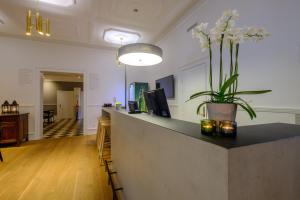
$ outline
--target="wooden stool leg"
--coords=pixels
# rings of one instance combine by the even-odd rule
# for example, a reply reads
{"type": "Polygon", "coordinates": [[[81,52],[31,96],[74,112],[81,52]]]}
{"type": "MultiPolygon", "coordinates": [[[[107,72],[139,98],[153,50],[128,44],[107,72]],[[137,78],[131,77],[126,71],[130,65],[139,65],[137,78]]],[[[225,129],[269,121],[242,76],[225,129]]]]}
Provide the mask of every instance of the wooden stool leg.
{"type": "Polygon", "coordinates": [[[102,167],[104,165],[103,158],[103,152],[104,148],[105,136],[106,128],[103,127],[101,130],[100,139],[99,153],[100,157],[100,163],[102,167]]]}
{"type": "Polygon", "coordinates": [[[96,143],[98,151],[99,151],[100,140],[101,130],[101,125],[99,121],[98,124],[98,125],[96,137],[96,143]]]}
{"type": "Polygon", "coordinates": [[[3,159],[2,154],[0,149],[0,159],[2,163],[3,161],[3,159]]]}

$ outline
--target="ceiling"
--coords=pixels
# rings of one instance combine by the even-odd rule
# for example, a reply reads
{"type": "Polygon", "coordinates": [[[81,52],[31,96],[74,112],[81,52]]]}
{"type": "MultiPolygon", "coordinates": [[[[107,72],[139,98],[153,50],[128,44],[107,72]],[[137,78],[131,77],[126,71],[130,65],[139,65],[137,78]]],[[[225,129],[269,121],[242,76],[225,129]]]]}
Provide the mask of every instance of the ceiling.
{"type": "Polygon", "coordinates": [[[0,34],[10,36],[25,37],[25,19],[27,8],[34,10],[38,8],[43,17],[48,17],[51,21],[51,32],[52,36],[49,38],[42,37],[38,35],[33,35],[31,39],[39,39],[59,42],[63,42],[101,47],[117,47],[116,45],[110,44],[103,40],[103,33],[105,29],[115,28],[138,33],[142,36],[138,42],[155,42],[175,24],[179,18],[185,14],[198,0],[76,0],[76,4],[68,7],[62,7],[40,2],[38,3],[34,0],[0,0],[0,23],[1,19],[5,23],[0,25],[0,34]],[[133,11],[137,8],[137,12],[133,11]]]}

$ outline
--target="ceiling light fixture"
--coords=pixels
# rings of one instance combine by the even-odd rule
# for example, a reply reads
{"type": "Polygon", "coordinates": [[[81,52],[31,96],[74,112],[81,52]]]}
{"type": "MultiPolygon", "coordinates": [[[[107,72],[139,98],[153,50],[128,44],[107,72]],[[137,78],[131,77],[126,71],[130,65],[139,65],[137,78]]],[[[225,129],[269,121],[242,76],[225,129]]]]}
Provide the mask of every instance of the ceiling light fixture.
{"type": "Polygon", "coordinates": [[[162,49],[159,47],[151,44],[141,43],[133,43],[135,44],[130,44],[123,46],[118,49],[118,52],[117,57],[120,62],[126,65],[135,66],[150,66],[158,64],[162,62],[162,49]]]}
{"type": "Polygon", "coordinates": [[[76,4],[76,0],[40,0],[41,2],[54,5],[57,6],[67,7],[72,5],[76,4]]]}
{"type": "Polygon", "coordinates": [[[120,41],[122,41],[122,45],[131,44],[131,43],[135,43],[140,39],[141,35],[135,32],[131,32],[117,29],[111,28],[112,29],[107,29],[104,31],[103,38],[106,42],[116,44],[120,44],[120,41]]]}
{"type": "MultiPolygon", "coordinates": [[[[41,35],[44,35],[48,37],[51,36],[50,31],[50,21],[48,18],[45,20],[44,21],[42,17],[39,12],[40,11],[36,11],[36,12],[34,15],[31,10],[29,10],[27,11],[26,22],[26,33],[24,33],[28,36],[31,36],[32,34],[32,30],[35,26],[35,30],[41,35]],[[43,25],[45,25],[45,30],[43,29],[43,25]]],[[[37,3],[39,3],[38,0],[37,3]]]]}

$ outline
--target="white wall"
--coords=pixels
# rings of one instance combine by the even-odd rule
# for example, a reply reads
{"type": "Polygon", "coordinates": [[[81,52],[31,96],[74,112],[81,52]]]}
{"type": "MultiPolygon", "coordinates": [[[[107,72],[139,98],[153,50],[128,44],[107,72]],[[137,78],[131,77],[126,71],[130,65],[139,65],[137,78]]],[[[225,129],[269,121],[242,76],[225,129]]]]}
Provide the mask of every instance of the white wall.
{"type": "MultiPolygon", "coordinates": [[[[270,94],[246,97],[256,109],[259,112],[257,120],[251,121],[246,114],[240,111],[237,118],[240,124],[262,123],[282,121],[283,122],[294,123],[294,113],[299,113],[300,105],[300,93],[298,88],[300,84],[299,74],[300,76],[300,41],[299,37],[300,27],[298,21],[300,17],[300,0],[226,0],[207,0],[201,2],[187,15],[178,23],[176,27],[163,38],[158,44],[164,50],[164,59],[163,63],[150,69],[147,76],[153,87],[154,85],[154,80],[166,75],[173,74],[180,76],[180,71],[184,68],[198,64],[207,63],[207,54],[202,53],[198,41],[193,39],[190,32],[186,32],[187,28],[196,23],[209,22],[212,27],[216,21],[226,9],[237,9],[240,14],[240,19],[237,24],[239,26],[253,26],[264,27],[271,33],[270,37],[259,43],[250,43],[242,44],[240,51],[240,89],[271,89],[274,91],[270,94]]],[[[175,100],[169,103],[180,106],[180,102],[175,100]]]]}
{"type": "Polygon", "coordinates": [[[49,81],[44,79],[43,86],[43,104],[46,105],[56,106],[57,102],[57,92],[58,90],[67,91],[74,91],[74,88],[80,88],[82,92],[83,88],[83,83],[81,82],[71,82],[53,81],[49,81]]]}
{"type": "MultiPolygon", "coordinates": [[[[7,98],[10,102],[15,98],[20,105],[20,110],[26,112],[30,112],[30,132],[32,138],[38,136],[37,127],[37,116],[39,107],[38,103],[38,83],[40,79],[39,74],[40,70],[75,72],[84,73],[85,77],[85,90],[87,93],[85,116],[85,133],[89,133],[94,132],[97,125],[97,118],[100,113],[101,105],[106,102],[112,102],[113,97],[116,97],[118,101],[124,102],[124,69],[116,67],[115,60],[115,51],[111,50],[105,50],[72,46],[68,45],[54,44],[49,43],[18,39],[6,37],[0,37],[0,99],[1,105],[7,98]],[[24,75],[24,70],[26,73],[30,79],[28,81],[24,75]]],[[[129,82],[134,78],[136,74],[132,74],[129,78],[129,82]]],[[[139,69],[135,69],[137,74],[139,69]]]]}

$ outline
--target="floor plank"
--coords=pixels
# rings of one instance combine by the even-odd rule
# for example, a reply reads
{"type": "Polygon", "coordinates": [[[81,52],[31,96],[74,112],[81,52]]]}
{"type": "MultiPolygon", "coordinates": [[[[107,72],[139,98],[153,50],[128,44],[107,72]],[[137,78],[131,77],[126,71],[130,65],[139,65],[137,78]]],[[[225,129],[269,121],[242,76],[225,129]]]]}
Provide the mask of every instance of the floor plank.
{"type": "Polygon", "coordinates": [[[50,139],[38,141],[34,141],[27,143],[20,147],[7,148],[1,149],[5,160],[0,165],[0,200],[50,200],[54,199],[75,200],[111,200],[111,192],[109,186],[107,186],[107,178],[103,168],[100,167],[96,149],[95,136],[79,136],[56,139],[50,139]]]}

